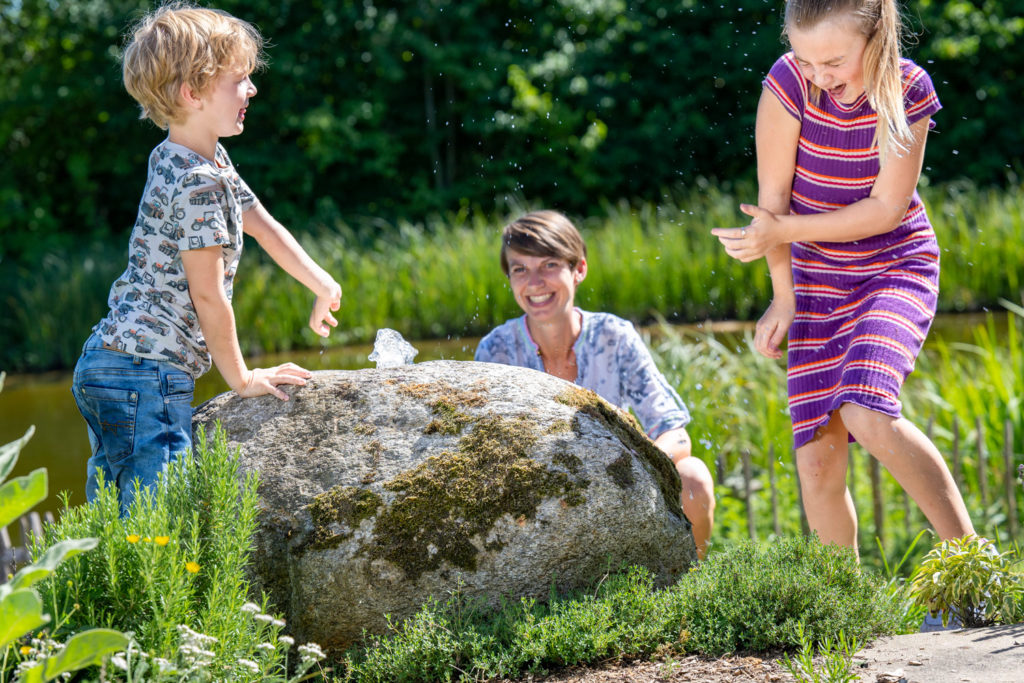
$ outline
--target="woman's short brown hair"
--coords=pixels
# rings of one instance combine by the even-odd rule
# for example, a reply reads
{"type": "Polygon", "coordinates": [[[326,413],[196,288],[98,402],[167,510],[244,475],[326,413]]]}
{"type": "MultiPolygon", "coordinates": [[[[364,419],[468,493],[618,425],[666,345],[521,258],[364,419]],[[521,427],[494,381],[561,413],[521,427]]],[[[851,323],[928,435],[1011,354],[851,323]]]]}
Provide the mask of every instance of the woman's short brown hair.
{"type": "Polygon", "coordinates": [[[507,251],[511,249],[530,256],[553,257],[564,259],[574,269],[581,260],[586,259],[586,245],[578,230],[568,218],[559,212],[551,210],[542,210],[528,213],[505,226],[502,235],[502,244],[500,257],[502,270],[508,277],[509,269],[507,251]]]}
{"type": "Polygon", "coordinates": [[[181,84],[187,84],[198,94],[202,95],[221,73],[234,70],[250,72],[263,65],[263,38],[252,25],[223,11],[196,7],[185,3],[173,3],[161,7],[142,18],[133,28],[130,41],[123,54],[123,82],[128,92],[141,106],[140,118],[152,120],[158,127],[166,129],[170,123],[181,123],[184,119],[184,110],[180,101],[181,84]]]}

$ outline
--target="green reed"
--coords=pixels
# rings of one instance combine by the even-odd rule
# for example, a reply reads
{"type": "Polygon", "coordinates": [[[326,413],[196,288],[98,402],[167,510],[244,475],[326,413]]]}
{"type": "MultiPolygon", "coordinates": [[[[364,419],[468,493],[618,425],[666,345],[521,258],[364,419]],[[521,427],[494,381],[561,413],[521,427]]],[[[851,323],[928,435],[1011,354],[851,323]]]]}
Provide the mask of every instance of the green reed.
{"type": "Polygon", "coordinates": [[[965,184],[952,184],[939,188],[932,188],[924,191],[924,199],[942,249],[940,284],[940,307],[946,311],[961,311],[995,307],[1002,296],[1017,300],[1024,299],[1024,283],[1021,276],[1024,271],[1024,187],[1019,186],[1009,191],[981,190],[965,184]]]}
{"type": "MultiPolygon", "coordinates": [[[[282,272],[253,244],[244,255],[237,277],[234,304],[242,349],[248,354],[370,341],[378,328],[391,327],[413,339],[480,335],[518,312],[498,263],[500,228],[510,216],[465,211],[414,223],[380,225],[378,238],[358,238],[347,225],[315,226],[301,239],[308,252],[341,282],[344,294],[338,329],[326,343],[305,328],[312,296],[282,272]]],[[[764,263],[742,264],[728,257],[709,231],[713,227],[745,224],[737,205],[757,196],[752,186],[723,189],[703,182],[667,195],[659,203],[604,203],[592,217],[576,218],[587,240],[591,269],[578,295],[583,307],[610,311],[642,323],[654,320],[756,319],[770,298],[770,284],[764,263]]],[[[8,313],[0,318],[0,366],[19,371],[72,366],[90,327],[105,313],[107,289],[125,266],[124,244],[95,244],[29,265],[0,264],[0,301],[8,313]]],[[[943,250],[941,311],[972,310],[996,306],[1000,297],[1018,298],[1024,253],[1024,193],[1021,186],[1000,192],[953,185],[924,192],[943,250]]]]}
{"type": "MultiPolygon", "coordinates": [[[[694,419],[688,428],[695,443],[694,452],[716,472],[717,508],[714,541],[728,543],[748,536],[742,453],[751,454],[755,532],[761,539],[773,535],[770,468],[775,470],[775,490],[780,530],[783,535],[800,532],[798,488],[787,409],[784,361],[769,361],[752,350],[749,334],[743,337],[712,335],[685,336],[666,326],[649,341],[658,364],[689,406],[694,419]]],[[[1024,460],[1021,454],[1024,437],[1024,308],[1005,302],[1010,312],[990,315],[987,324],[976,328],[974,344],[929,341],[902,393],[905,417],[923,429],[929,427],[934,441],[949,463],[953,447],[953,421],[960,422],[961,489],[978,532],[1006,547],[1022,538],[1011,538],[1005,493],[1004,424],[1010,420],[1014,468],[1024,460]],[[985,462],[979,464],[975,418],[982,418],[985,462]],[[988,488],[987,505],[982,504],[978,477],[984,477],[988,488]],[[1006,315],[1005,334],[999,322],[1006,315]]],[[[880,475],[882,545],[890,560],[903,554],[928,522],[891,476],[882,469],[880,475]]],[[[873,539],[878,533],[874,517],[869,454],[854,443],[851,447],[848,482],[859,514],[861,548],[865,561],[880,568],[884,562],[873,539]]],[[[1010,477],[1019,517],[1024,505],[1022,490],[1010,477]]],[[[922,543],[918,555],[932,544],[922,543]]]]}
{"type": "Polygon", "coordinates": [[[941,451],[952,453],[954,436],[952,426],[955,419],[959,426],[959,443],[964,494],[978,531],[993,538],[1020,541],[1020,530],[1024,525],[1022,518],[1021,488],[1012,480],[1024,458],[1024,331],[1024,308],[1008,301],[1003,301],[1009,311],[1002,314],[989,314],[987,324],[975,328],[973,343],[947,343],[939,340],[919,364],[914,383],[914,412],[922,416],[934,417],[936,426],[934,438],[941,451]],[[1018,538],[1009,539],[1005,533],[1011,524],[1006,496],[1006,483],[1009,478],[1016,501],[1018,538]],[[1006,319],[1005,331],[997,324],[1004,315],[1006,319]],[[1008,468],[1005,455],[1008,450],[1013,463],[1008,468]],[[986,500],[982,496],[982,478],[987,492],[986,500]],[[1006,430],[1009,423],[1009,444],[1006,430]]]}

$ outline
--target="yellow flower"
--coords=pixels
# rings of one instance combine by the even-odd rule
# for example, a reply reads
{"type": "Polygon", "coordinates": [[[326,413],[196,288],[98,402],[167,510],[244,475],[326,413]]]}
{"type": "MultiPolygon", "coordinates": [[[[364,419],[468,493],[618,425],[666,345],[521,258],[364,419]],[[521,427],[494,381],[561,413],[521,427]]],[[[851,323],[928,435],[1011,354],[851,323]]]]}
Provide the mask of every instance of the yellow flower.
{"type": "Polygon", "coordinates": [[[158,536],[153,539],[155,543],[160,546],[166,546],[170,540],[168,536],[158,536]]]}
{"type": "Polygon", "coordinates": [[[142,540],[144,543],[148,543],[151,542],[152,539],[148,536],[144,537],[143,536],[142,540]]]}
{"type": "Polygon", "coordinates": [[[140,539],[140,536],[136,534],[129,534],[126,538],[128,542],[133,544],[137,543],[140,539]]]}
{"type": "Polygon", "coordinates": [[[21,655],[25,656],[29,655],[31,651],[31,647],[27,645],[22,645],[24,646],[21,646],[19,652],[20,650],[21,655]]]}
{"type": "Polygon", "coordinates": [[[193,561],[188,561],[185,566],[186,570],[190,573],[194,574],[199,572],[201,566],[197,562],[193,561]]]}

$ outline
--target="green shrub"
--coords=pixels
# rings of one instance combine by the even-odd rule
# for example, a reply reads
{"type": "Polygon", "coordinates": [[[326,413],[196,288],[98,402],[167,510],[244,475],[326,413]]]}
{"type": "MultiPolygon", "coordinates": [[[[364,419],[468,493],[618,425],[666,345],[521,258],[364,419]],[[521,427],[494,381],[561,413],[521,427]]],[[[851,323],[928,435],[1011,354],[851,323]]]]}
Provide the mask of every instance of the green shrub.
{"type": "MultiPolygon", "coordinates": [[[[96,538],[66,538],[46,548],[30,563],[4,579],[0,586],[0,682],[8,681],[8,667],[16,666],[17,680],[26,683],[51,680],[61,675],[100,663],[112,652],[126,645],[128,641],[124,634],[108,629],[93,629],[79,633],[60,644],[38,629],[52,623],[52,615],[44,613],[44,602],[33,586],[54,573],[62,562],[95,547],[96,538]],[[41,637],[29,639],[31,633],[41,637]],[[15,649],[20,639],[23,644],[15,649]]],[[[38,468],[28,475],[4,482],[13,469],[21,450],[34,433],[31,426],[23,437],[0,447],[0,530],[27,512],[46,497],[48,476],[45,468],[38,468]]],[[[0,391],[4,385],[5,373],[0,372],[0,391]]],[[[59,620],[52,628],[60,628],[59,620]]]]}
{"type": "Polygon", "coordinates": [[[91,536],[99,539],[95,551],[64,564],[42,588],[46,602],[62,612],[62,633],[72,633],[97,624],[133,632],[136,649],[173,667],[192,666],[196,661],[182,662],[181,653],[190,633],[198,633],[205,644],[203,666],[217,680],[265,680],[268,671],[280,673],[287,650],[277,635],[285,623],[264,613],[256,620],[254,612],[268,612],[267,605],[247,605],[249,585],[244,572],[256,526],[257,504],[257,476],[251,472],[239,486],[237,453],[230,453],[222,430],[209,441],[200,434],[193,454],[184,454],[170,466],[150,495],[138,494],[126,518],[120,518],[116,487],[103,484],[95,502],[74,508],[65,505],[59,522],[47,528],[46,542],[52,543],[68,537],[91,536]]]}
{"type": "Polygon", "coordinates": [[[802,623],[809,641],[819,642],[844,632],[847,638],[865,641],[878,634],[892,632],[896,624],[895,609],[886,593],[881,579],[862,570],[852,550],[819,544],[816,540],[799,537],[783,537],[770,544],[759,545],[748,540],[714,556],[691,573],[674,588],[681,613],[686,650],[713,655],[749,650],[756,651],[797,647],[801,643],[798,626],[802,623]]]}
{"type": "MultiPolygon", "coordinates": [[[[701,176],[753,178],[753,121],[762,77],[785,47],[781,39],[781,0],[737,0],[727,3],[669,0],[543,0],[434,2],[279,2],[275,0],[221,0],[215,5],[256,24],[271,43],[269,68],[256,79],[260,92],[248,114],[246,135],[227,144],[242,174],[275,215],[296,228],[333,223],[337,215],[364,216],[369,231],[377,218],[410,218],[480,205],[489,211],[516,196],[573,211],[587,211],[603,197],[657,198],[662,190],[701,176]]],[[[0,12],[0,134],[5,162],[0,167],[0,257],[25,254],[28,263],[43,252],[118,233],[133,224],[147,153],[163,134],[138,116],[122,85],[116,56],[128,26],[155,3],[143,0],[5,1],[0,12]]],[[[908,55],[930,71],[944,108],[936,117],[939,133],[929,137],[924,173],[935,178],[969,177],[980,183],[1005,183],[1022,169],[1024,146],[1015,106],[1024,83],[1024,29],[1020,2],[921,0],[902,4],[920,41],[908,41],[908,55]]]]}
{"type": "Polygon", "coordinates": [[[782,538],[769,545],[743,543],[715,553],[670,588],[658,589],[647,569],[633,567],[605,578],[594,590],[553,597],[545,604],[526,598],[492,611],[455,593],[445,603],[431,602],[383,636],[374,636],[346,655],[344,681],[423,681],[482,680],[543,672],[558,667],[648,656],[655,652],[681,652],[713,656],[739,651],[792,649],[804,642],[863,642],[878,634],[891,633],[898,619],[892,615],[898,596],[888,597],[884,581],[861,571],[851,551],[823,546],[812,538],[782,538]]]}

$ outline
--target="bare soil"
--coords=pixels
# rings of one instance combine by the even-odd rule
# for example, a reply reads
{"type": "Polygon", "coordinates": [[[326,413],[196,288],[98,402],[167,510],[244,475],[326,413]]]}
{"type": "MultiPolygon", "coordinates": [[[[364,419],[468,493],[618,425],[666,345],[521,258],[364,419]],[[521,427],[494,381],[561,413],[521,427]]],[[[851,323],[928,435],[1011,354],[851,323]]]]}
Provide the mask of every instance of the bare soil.
{"type": "Polygon", "coordinates": [[[519,680],[528,683],[681,683],[685,682],[718,683],[788,683],[795,680],[782,663],[781,658],[763,658],[759,656],[732,656],[717,658],[695,656],[671,657],[656,661],[610,662],[589,667],[573,667],[542,677],[529,676],[519,680]]]}

